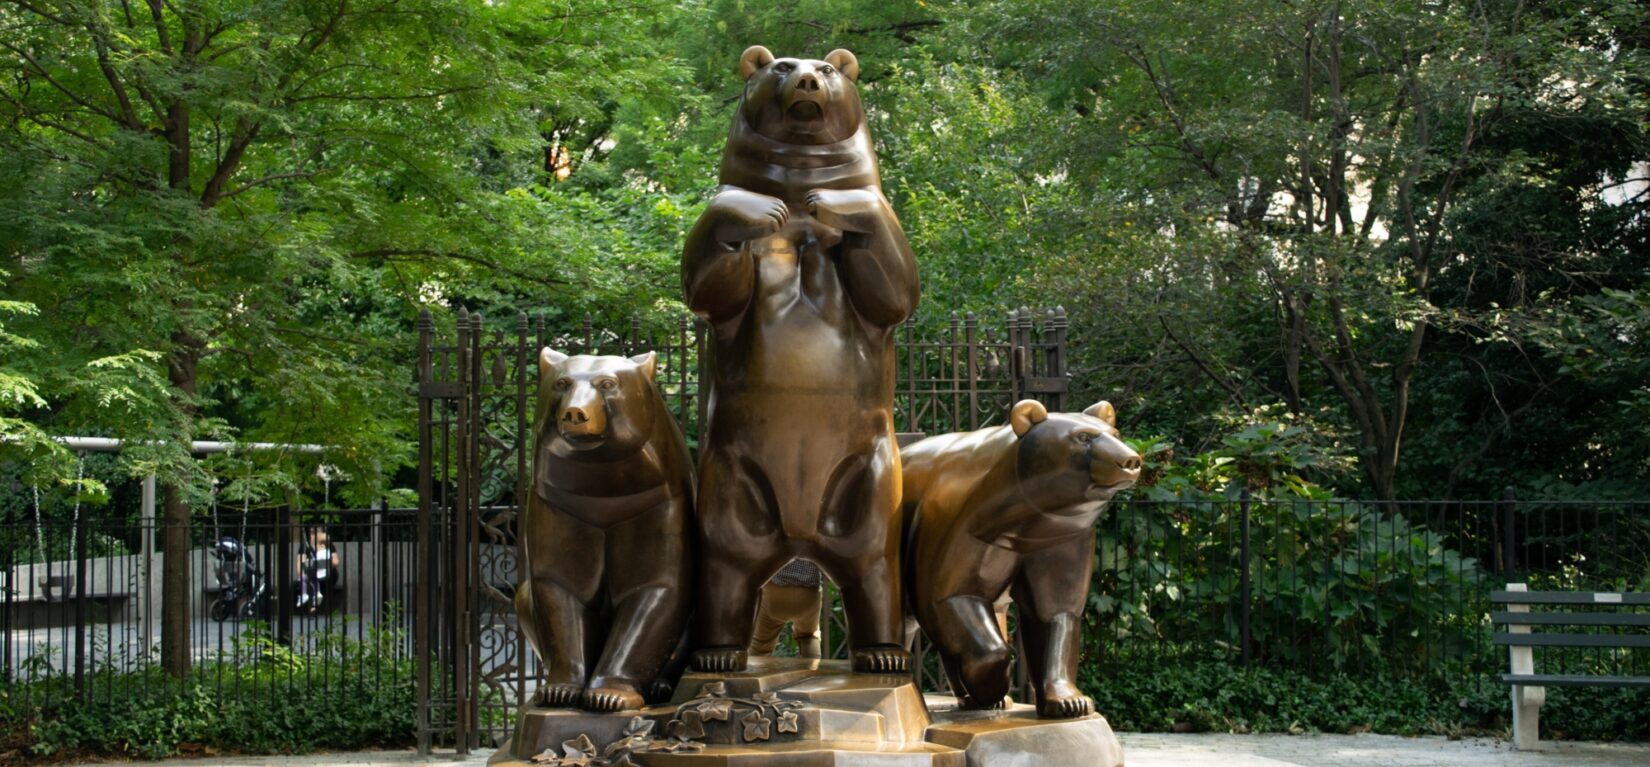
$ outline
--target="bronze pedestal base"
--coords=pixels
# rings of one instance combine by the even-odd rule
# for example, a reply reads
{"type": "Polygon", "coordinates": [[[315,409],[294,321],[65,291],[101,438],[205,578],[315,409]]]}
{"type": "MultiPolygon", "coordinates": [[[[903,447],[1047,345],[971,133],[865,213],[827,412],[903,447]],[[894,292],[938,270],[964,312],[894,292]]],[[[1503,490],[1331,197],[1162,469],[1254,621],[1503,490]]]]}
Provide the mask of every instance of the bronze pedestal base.
{"type": "Polygon", "coordinates": [[[606,715],[566,709],[525,708],[513,739],[488,762],[495,767],[525,767],[558,762],[547,757],[580,757],[567,751],[569,745],[596,758],[591,764],[619,766],[622,758],[639,767],[699,767],[703,765],[779,765],[802,767],[916,767],[985,767],[1020,764],[1122,767],[1122,750],[1104,718],[1097,715],[1073,720],[1039,720],[1030,706],[1018,705],[1002,711],[957,711],[950,697],[930,696],[925,700],[907,676],[852,674],[847,662],[780,658],[752,658],[749,670],[727,674],[687,673],[670,704],[606,715]]]}

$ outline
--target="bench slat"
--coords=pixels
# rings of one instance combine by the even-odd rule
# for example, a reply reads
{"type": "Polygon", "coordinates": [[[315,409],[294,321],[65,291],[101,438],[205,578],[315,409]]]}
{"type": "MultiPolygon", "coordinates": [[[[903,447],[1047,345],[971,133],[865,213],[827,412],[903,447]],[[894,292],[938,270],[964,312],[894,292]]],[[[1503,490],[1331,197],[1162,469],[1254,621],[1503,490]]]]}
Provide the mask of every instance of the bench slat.
{"type": "Polygon", "coordinates": [[[1569,625],[1650,627],[1650,614],[1599,612],[1577,613],[1543,613],[1491,612],[1492,623],[1514,625],[1569,625]]]}
{"type": "Polygon", "coordinates": [[[1530,686],[1589,686],[1612,687],[1650,687],[1650,677],[1642,676],[1610,676],[1519,674],[1503,673],[1499,675],[1503,683],[1530,686]]]}
{"type": "Polygon", "coordinates": [[[1493,591],[1490,596],[1491,603],[1501,604],[1523,604],[1650,605],[1650,592],[1591,592],[1535,591],[1523,592],[1493,591]]]}
{"type": "Polygon", "coordinates": [[[1600,634],[1558,633],[1553,632],[1539,633],[1525,633],[1495,632],[1493,636],[1494,645],[1500,646],[1589,647],[1622,648],[1650,648],[1650,635],[1622,635],[1600,634]]]}

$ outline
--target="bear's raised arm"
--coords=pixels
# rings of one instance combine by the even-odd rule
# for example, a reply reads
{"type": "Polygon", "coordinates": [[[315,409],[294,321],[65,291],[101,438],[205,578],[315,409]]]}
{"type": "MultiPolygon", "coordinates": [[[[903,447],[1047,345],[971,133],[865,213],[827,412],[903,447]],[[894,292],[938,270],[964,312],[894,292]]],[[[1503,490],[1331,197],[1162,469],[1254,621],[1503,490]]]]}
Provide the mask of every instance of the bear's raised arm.
{"type": "Polygon", "coordinates": [[[735,316],[747,305],[754,291],[754,269],[753,256],[743,243],[777,232],[788,219],[788,207],[779,199],[724,184],[687,235],[683,259],[683,279],[685,298],[691,311],[713,323],[735,316]]]}
{"type": "Polygon", "coordinates": [[[914,255],[901,226],[885,197],[876,186],[853,189],[815,189],[807,195],[808,208],[818,221],[843,232],[838,267],[846,294],[857,312],[864,320],[878,327],[891,327],[907,320],[916,309],[920,291],[914,255]]]}

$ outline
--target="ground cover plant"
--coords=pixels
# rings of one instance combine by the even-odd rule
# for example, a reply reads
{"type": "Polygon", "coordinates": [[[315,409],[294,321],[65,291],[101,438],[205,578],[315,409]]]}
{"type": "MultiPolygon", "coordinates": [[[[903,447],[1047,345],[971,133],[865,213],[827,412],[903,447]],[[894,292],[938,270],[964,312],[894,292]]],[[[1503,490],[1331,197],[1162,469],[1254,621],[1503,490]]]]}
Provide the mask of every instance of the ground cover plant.
{"type": "MultiPolygon", "coordinates": [[[[347,635],[344,624],[315,636],[313,646],[297,650],[279,643],[265,629],[247,633],[225,656],[199,663],[186,679],[175,679],[150,662],[137,671],[94,670],[87,676],[85,694],[77,694],[71,675],[57,674],[0,682],[0,726],[16,760],[45,759],[67,754],[160,758],[181,753],[296,753],[320,749],[356,749],[409,746],[413,743],[416,699],[408,639],[391,621],[370,628],[361,640],[347,635]]],[[[24,664],[23,675],[44,670],[24,664]]]]}

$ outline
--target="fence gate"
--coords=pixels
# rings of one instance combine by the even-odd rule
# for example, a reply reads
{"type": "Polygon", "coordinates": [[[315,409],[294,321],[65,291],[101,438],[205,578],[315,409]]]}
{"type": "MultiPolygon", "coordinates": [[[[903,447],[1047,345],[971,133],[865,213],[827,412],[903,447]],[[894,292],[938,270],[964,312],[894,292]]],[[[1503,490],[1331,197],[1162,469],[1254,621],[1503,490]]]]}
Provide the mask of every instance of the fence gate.
{"type": "MultiPolygon", "coordinates": [[[[704,402],[699,389],[699,368],[705,337],[699,324],[684,317],[669,327],[644,329],[638,317],[619,329],[599,329],[588,316],[578,328],[550,333],[543,319],[518,315],[510,328],[487,328],[480,315],[459,309],[450,334],[438,334],[430,312],[420,315],[416,378],[419,405],[418,566],[414,629],[420,752],[447,745],[463,753],[475,747],[499,745],[509,736],[517,710],[537,684],[537,660],[517,627],[513,603],[521,552],[515,524],[527,496],[538,350],[547,344],[567,354],[594,353],[630,356],[650,351],[658,352],[657,385],[694,446],[704,402]]],[[[911,324],[897,331],[895,429],[903,433],[935,434],[1001,423],[1014,400],[1034,396],[1056,411],[1066,406],[1066,320],[1063,309],[1034,314],[1025,308],[1009,312],[1004,329],[982,328],[975,316],[952,317],[928,337],[911,324]]],[[[825,647],[846,657],[840,611],[827,602],[825,647]]],[[[932,687],[931,670],[919,662],[919,681],[932,687]]]]}

